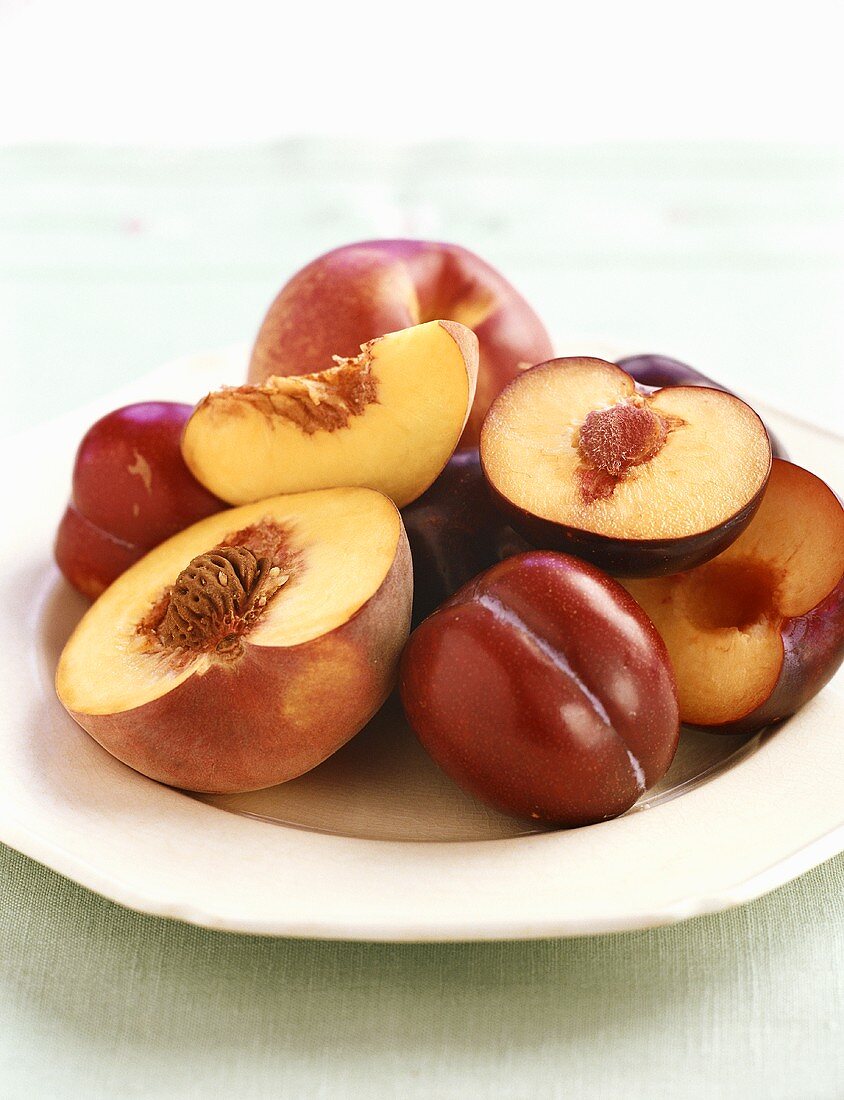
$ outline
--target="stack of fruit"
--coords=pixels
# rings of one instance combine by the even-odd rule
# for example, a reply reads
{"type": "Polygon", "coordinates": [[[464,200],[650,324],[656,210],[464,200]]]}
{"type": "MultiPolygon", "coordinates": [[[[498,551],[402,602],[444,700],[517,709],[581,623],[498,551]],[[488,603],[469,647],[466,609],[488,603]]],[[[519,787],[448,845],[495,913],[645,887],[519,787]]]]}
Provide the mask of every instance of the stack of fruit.
{"type": "Polygon", "coordinates": [[[752,732],[791,714],[821,689],[844,659],[844,508],[815,475],[789,462],[756,413],[737,396],[677,361],[646,355],[615,364],[592,358],[555,359],[543,325],[522,297],[486,263],[457,246],[411,241],[380,241],[341,248],[309,264],[280,291],[258,332],[246,384],[211,392],[194,408],[153,403],[119,410],[93,426],[79,448],[70,507],[59,529],[55,555],[69,582],[95,600],[65,648],[57,673],[58,694],[71,715],[112,754],[150,777],[181,788],[209,792],[247,791],[286,781],[316,766],[362,728],[398,684],[408,721],[434,759],[466,790],[508,813],[558,825],[582,825],[619,815],[666,773],[677,747],[681,721],[718,732],[752,732]]]}

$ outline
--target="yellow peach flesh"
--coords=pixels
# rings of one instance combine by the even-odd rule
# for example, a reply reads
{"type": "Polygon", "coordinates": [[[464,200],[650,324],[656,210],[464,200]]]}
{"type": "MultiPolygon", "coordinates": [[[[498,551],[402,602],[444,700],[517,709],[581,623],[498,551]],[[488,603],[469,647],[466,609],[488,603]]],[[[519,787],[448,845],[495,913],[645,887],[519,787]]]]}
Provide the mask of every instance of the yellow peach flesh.
{"type": "Polygon", "coordinates": [[[471,331],[456,323],[435,321],[381,337],[367,345],[358,362],[367,375],[368,392],[345,413],[340,402],[340,417],[319,427],[320,407],[336,401],[337,368],[303,377],[270,379],[265,385],[218,391],[200,403],[186,427],[181,447],[186,461],[196,478],[225,500],[238,505],[276,494],[345,485],[365,486],[379,490],[404,507],[432,483],[453,453],[471,409],[477,374],[477,340],[471,331]],[[312,421],[301,424],[303,402],[312,421]]]}
{"type": "Polygon", "coordinates": [[[177,661],[150,650],[137,628],[190,559],[228,541],[238,530],[267,521],[282,526],[293,565],[291,579],[272,600],[244,641],[248,647],[292,648],[321,637],[352,618],[379,588],[392,566],[402,534],[401,520],[393,504],[380,494],[367,489],[345,488],[278,497],[219,513],[191,527],[163,543],[117,579],[85,615],[64,650],[57,672],[57,689],[63,704],[72,711],[89,714],[111,714],[141,706],[172,691],[190,677],[206,673],[217,660],[202,653],[177,661]]]}

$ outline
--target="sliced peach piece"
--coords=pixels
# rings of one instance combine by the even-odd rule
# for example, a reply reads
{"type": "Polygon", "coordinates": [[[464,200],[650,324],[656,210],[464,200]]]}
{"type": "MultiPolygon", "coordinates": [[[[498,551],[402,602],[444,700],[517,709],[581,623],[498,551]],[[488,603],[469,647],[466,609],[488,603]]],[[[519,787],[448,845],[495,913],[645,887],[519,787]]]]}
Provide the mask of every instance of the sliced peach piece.
{"type": "Polygon", "coordinates": [[[476,447],[482,420],[491,401],[524,365],[543,361],[552,354],[551,341],[536,313],[506,279],[478,256],[457,245],[445,242],[400,239],[363,241],[339,247],[310,262],[286,283],[271,305],[257,335],[249,369],[249,382],[261,383],[272,375],[298,375],[321,369],[332,354],[353,355],[364,342],[386,333],[437,318],[446,318],[469,326],[479,338],[480,354],[477,395],[460,446],[476,447]]]}
{"type": "Polygon", "coordinates": [[[409,631],[412,590],[410,553],[399,513],[389,499],[368,489],[344,488],[274,498],[212,516],[164,542],[121,576],[85,615],[63,651],[55,679],[59,698],[74,718],[113,755],[148,776],[174,786],[201,791],[234,792],[274,785],[309,770],[350,739],[380,707],[393,685],[398,658],[409,631]]]}
{"type": "Polygon", "coordinates": [[[743,534],[717,558],[693,570],[658,579],[624,581],[626,587],[650,616],[666,643],[676,671],[682,721],[729,733],[750,732],[793,713],[825,685],[844,659],[844,509],[830,489],[814,475],[784,460],[774,460],[771,476],[759,510],[743,534]]]}
{"type": "Polygon", "coordinates": [[[359,357],[338,360],[334,366],[312,375],[269,378],[264,384],[225,389],[211,394],[200,403],[185,429],[181,449],[195,477],[214,493],[235,505],[279,493],[348,485],[367,486],[387,494],[401,507],[415,499],[433,482],[454,452],[472,405],[477,375],[478,343],[472,331],[453,321],[433,321],[381,337],[363,346],[359,357]]]}
{"type": "Polygon", "coordinates": [[[530,369],[508,386],[492,405],[482,428],[480,452],[484,471],[500,505],[513,524],[535,546],[570,552],[618,575],[651,576],[690,567],[716,555],[742,532],[758,506],[770,470],[771,450],[764,426],[754,411],[732,394],[699,387],[678,387],[645,394],[638,391],[632,377],[615,365],[594,358],[557,359],[530,369]]]}

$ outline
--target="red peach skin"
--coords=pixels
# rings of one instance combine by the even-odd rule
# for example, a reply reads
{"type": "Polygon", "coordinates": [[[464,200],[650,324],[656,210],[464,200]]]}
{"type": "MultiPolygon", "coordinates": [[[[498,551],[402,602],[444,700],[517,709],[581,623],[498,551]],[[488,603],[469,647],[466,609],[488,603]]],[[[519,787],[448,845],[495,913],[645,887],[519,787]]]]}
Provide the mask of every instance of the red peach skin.
{"type": "Polygon", "coordinates": [[[190,473],[181,455],[180,442],[183,429],[193,410],[190,405],[167,402],[143,402],[119,408],[101,418],[87,431],[79,446],[74,466],[71,501],[59,525],[54,550],[56,562],[70,584],[92,601],[148,550],[188,525],[223,508],[225,504],[206,490],[190,473]]]}
{"type": "Polygon", "coordinates": [[[551,342],[540,320],[526,301],[491,265],[456,244],[402,239],[366,241],[338,248],[316,259],[291,278],[271,304],[257,337],[247,378],[253,383],[263,383],[270,375],[296,375],[321,370],[330,365],[333,355],[355,356],[362,344],[376,337],[434,319],[455,320],[474,330],[480,342],[480,365],[474,406],[461,441],[461,446],[477,446],[483,416],[495,396],[524,367],[551,357],[551,342]]]}
{"type": "Polygon", "coordinates": [[[61,571],[71,585],[90,600],[94,600],[120,575],[143,556],[145,550],[117,539],[88,521],[70,504],[66,510],[59,525],[54,546],[54,556],[61,571]]]}

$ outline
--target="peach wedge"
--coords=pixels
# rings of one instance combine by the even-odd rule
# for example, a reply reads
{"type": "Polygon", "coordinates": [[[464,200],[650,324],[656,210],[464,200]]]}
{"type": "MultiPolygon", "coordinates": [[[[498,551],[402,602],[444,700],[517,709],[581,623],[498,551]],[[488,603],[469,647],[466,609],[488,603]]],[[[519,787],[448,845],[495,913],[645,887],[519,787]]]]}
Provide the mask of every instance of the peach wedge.
{"type": "Polygon", "coordinates": [[[381,706],[393,686],[399,656],[408,635],[413,590],[410,554],[400,515],[388,497],[364,488],[341,488],[272,498],[206,518],[157,547],[120,577],[84,616],[61,655],[56,678],[58,697],[74,719],[114,756],[151,778],[176,787],[206,792],[235,792],[275,785],[310,770],[355,734],[381,706]]]}
{"type": "Polygon", "coordinates": [[[198,406],[183,432],[182,453],[194,476],[212,492],[232,504],[247,503],[279,493],[353,485],[379,490],[401,507],[416,499],[436,478],[457,446],[474,399],[478,360],[478,342],[471,330],[455,322],[434,321],[380,337],[364,345],[359,356],[339,360],[319,373],[289,377],[271,377],[262,384],[223,389],[209,395],[198,406]]]}

